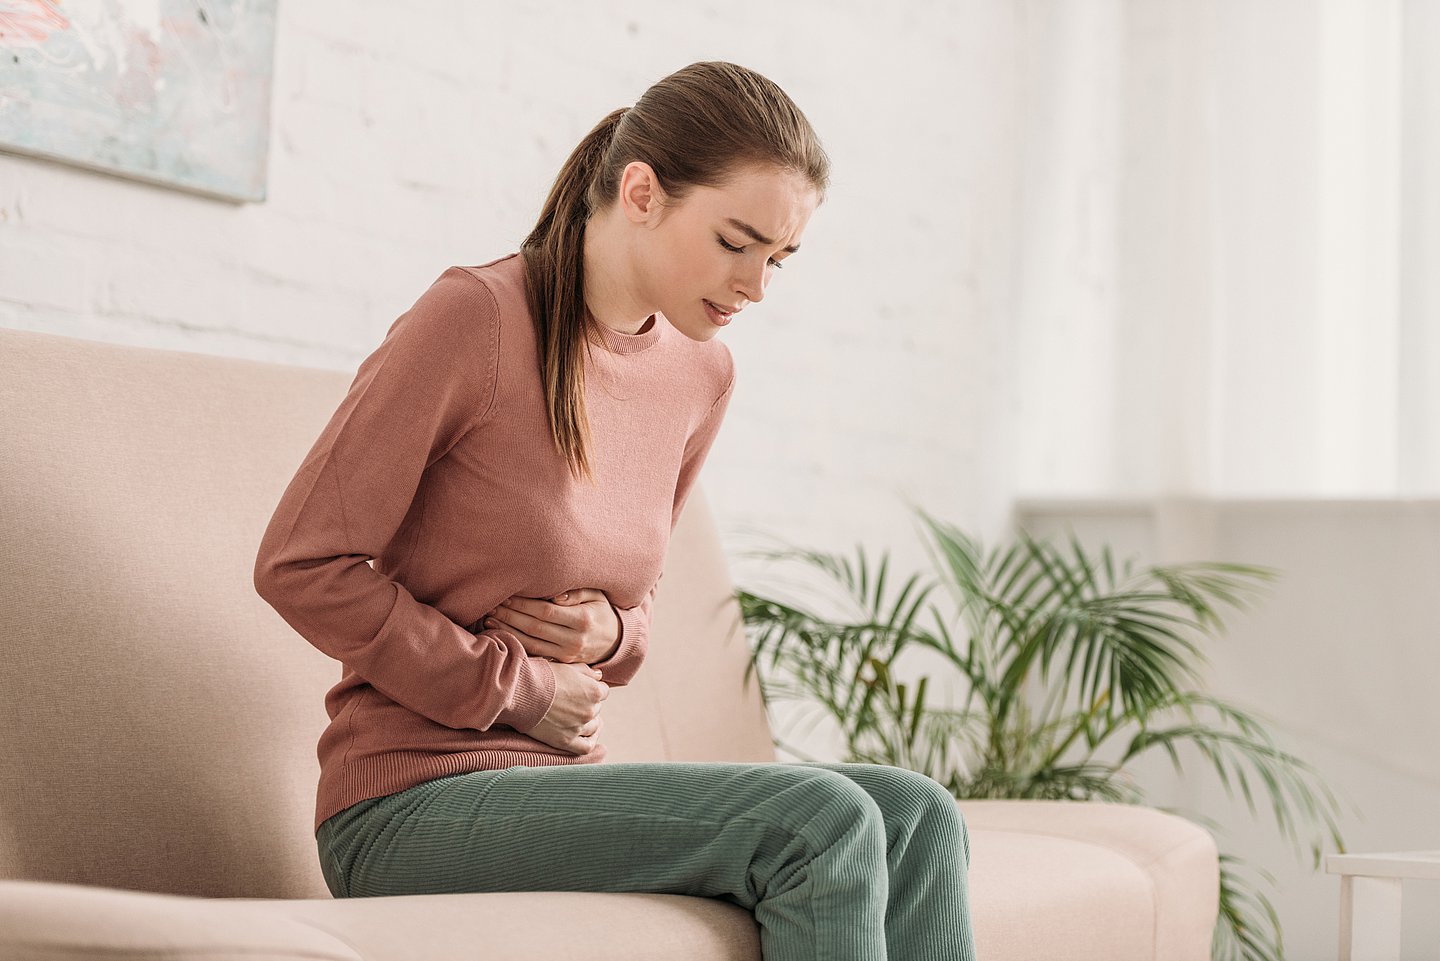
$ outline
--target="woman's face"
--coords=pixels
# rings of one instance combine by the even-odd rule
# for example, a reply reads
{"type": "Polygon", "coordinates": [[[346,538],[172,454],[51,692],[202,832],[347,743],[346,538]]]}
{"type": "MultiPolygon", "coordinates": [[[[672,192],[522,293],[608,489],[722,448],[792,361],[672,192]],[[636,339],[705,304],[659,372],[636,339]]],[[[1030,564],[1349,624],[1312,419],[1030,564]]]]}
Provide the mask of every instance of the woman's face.
{"type": "Polygon", "coordinates": [[[763,299],[766,287],[783,262],[800,246],[801,235],[819,200],[816,191],[802,175],[767,167],[743,169],[727,187],[719,188],[694,187],[682,202],[659,208],[648,230],[642,231],[644,275],[648,299],[681,332],[695,341],[709,341],[744,308],[763,299]]]}

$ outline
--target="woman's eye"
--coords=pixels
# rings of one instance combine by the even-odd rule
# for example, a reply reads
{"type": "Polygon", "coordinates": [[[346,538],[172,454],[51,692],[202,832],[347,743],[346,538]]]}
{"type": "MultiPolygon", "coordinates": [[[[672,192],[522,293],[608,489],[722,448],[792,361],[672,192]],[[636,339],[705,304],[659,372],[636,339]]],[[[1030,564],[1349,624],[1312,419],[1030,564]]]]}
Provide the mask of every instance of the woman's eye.
{"type": "MultiPolygon", "coordinates": [[[[743,248],[733,246],[728,243],[721,237],[717,236],[717,240],[722,247],[728,251],[739,253],[744,253],[743,248]]],[[[771,258],[769,262],[772,267],[779,268],[783,268],[783,264],[771,258]]]]}

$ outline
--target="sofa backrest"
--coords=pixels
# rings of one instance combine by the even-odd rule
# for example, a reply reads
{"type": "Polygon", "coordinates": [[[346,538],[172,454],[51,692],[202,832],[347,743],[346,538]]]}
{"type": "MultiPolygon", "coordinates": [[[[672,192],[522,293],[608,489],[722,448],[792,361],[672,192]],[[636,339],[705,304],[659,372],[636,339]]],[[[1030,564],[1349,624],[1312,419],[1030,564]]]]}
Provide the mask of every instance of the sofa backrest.
{"type": "MultiPolygon", "coordinates": [[[[253,590],[252,571],[259,540],[284,488],[351,383],[354,374],[0,329],[0,776],[0,877],[60,881],[214,897],[329,897],[318,869],[311,826],[318,764],[314,747],[327,721],[322,698],[342,669],[292,630],[253,590]]],[[[695,488],[673,537],[654,607],[649,655],[638,676],[606,701],[608,760],[776,760],[755,678],[744,679],[748,651],[717,533],[702,489],[695,488]]]]}

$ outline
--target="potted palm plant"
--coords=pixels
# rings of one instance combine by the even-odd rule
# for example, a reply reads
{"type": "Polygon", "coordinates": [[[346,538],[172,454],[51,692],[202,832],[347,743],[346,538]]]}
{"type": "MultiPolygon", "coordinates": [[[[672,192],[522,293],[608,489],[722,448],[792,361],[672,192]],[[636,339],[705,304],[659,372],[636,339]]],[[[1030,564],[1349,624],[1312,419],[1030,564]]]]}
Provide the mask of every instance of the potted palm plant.
{"type": "MultiPolygon", "coordinates": [[[[1011,543],[987,552],[977,539],[915,507],[938,580],[912,574],[897,590],[888,582],[888,552],[874,565],[859,545],[852,558],[784,545],[748,552],[766,562],[797,563],[836,591],[838,616],[799,603],[742,589],[736,591],[752,653],[747,675],[756,674],[764,701],[795,700],[839,725],[846,761],[888,764],[919,771],[946,785],[957,798],[1040,798],[1145,803],[1131,768],[1140,755],[1162,749],[1180,771],[1179,746],[1197,749],[1233,797],[1237,785],[1254,813],[1252,774],[1269,795],[1277,826],[1301,853],[1300,822],[1313,829],[1309,853],[1318,869],[1325,837],[1343,853],[1335,798],[1310,765],[1278,747],[1259,718],[1200,690],[1199,669],[1206,660],[1195,639],[1222,634],[1221,607],[1244,609],[1277,574],[1266,567],[1218,563],[1118,568],[1109,548],[1088,552],[1072,534],[1064,546],[1018,533],[1011,543]],[[958,707],[935,704],[929,673],[908,684],[897,679],[896,661],[918,648],[935,652],[966,683],[965,699],[958,707]],[[931,599],[943,585],[948,604],[931,599]]],[[[1280,921],[1271,901],[1236,870],[1244,859],[1220,852],[1220,906],[1212,952],[1213,958],[1276,961],[1285,956],[1280,921]]],[[[777,736],[777,746],[804,759],[804,753],[777,736]]],[[[1213,828],[1213,822],[1192,812],[1176,812],[1213,828]]]]}

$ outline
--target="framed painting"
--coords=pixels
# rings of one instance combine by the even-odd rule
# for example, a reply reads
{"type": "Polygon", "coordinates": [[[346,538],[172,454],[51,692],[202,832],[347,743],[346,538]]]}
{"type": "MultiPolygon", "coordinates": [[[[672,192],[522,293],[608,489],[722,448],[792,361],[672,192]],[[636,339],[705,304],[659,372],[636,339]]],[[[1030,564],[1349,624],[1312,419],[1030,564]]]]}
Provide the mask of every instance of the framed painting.
{"type": "Polygon", "coordinates": [[[0,151],[37,157],[239,203],[265,200],[277,0],[0,0],[0,151]]]}

